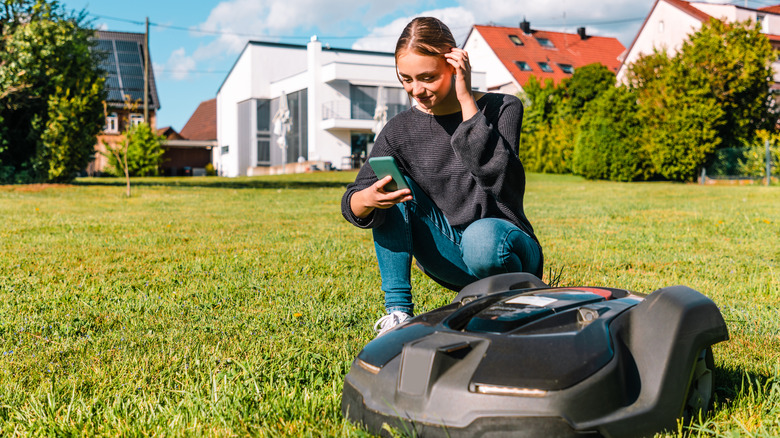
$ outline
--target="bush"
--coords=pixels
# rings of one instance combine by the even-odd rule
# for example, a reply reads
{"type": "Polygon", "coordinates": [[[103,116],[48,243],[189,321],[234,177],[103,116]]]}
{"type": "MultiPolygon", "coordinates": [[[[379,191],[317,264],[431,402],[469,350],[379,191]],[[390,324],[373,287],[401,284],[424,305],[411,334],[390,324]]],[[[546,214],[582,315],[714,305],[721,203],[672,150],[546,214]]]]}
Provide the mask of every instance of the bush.
{"type": "Polygon", "coordinates": [[[573,172],[591,179],[605,179],[621,181],[632,181],[648,178],[651,168],[647,155],[640,142],[641,125],[637,116],[638,108],[635,94],[623,86],[609,89],[585,107],[585,111],[580,126],[580,130],[573,153],[573,172]]]}
{"type": "Polygon", "coordinates": [[[609,89],[614,88],[615,76],[609,69],[600,64],[592,64],[578,68],[572,76],[564,80],[556,87],[549,78],[543,85],[534,77],[525,85],[523,97],[526,103],[526,111],[524,116],[523,135],[521,139],[520,158],[528,172],[560,173],[572,173],[572,158],[580,125],[580,120],[588,103],[609,89]]]}
{"type": "Polygon", "coordinates": [[[120,157],[126,154],[129,176],[158,176],[164,150],[162,146],[165,137],[155,134],[147,123],[141,123],[136,126],[132,127],[125,132],[125,138],[120,146],[116,150],[105,153],[108,159],[108,172],[116,176],[125,176],[122,163],[120,157]]]}
{"type": "Polygon", "coordinates": [[[775,175],[780,167],[780,133],[776,132],[771,132],[764,130],[758,131],[754,141],[747,144],[743,151],[743,157],[737,161],[737,167],[741,175],[756,177],[766,177],[766,147],[765,143],[768,139],[770,143],[770,157],[771,167],[770,172],[775,175]]]}

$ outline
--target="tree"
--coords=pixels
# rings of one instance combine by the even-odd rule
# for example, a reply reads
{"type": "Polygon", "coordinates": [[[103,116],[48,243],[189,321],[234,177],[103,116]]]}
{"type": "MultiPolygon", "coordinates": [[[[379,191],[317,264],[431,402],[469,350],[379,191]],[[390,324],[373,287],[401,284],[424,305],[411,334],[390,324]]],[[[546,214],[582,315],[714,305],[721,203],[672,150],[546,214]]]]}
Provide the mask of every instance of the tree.
{"type": "MultiPolygon", "coordinates": [[[[103,154],[108,158],[108,171],[116,176],[124,176],[126,180],[126,196],[130,198],[131,194],[130,176],[155,176],[159,174],[159,168],[162,163],[162,157],[164,153],[162,146],[164,137],[153,132],[148,123],[144,122],[137,125],[128,127],[123,134],[124,138],[119,144],[103,144],[106,150],[103,154]]],[[[137,110],[139,103],[131,101],[128,95],[125,101],[125,108],[133,112],[137,110]]]]}
{"type": "Polygon", "coordinates": [[[564,80],[556,87],[549,78],[542,84],[534,76],[524,87],[524,98],[526,102],[520,152],[520,157],[526,169],[532,171],[550,173],[572,173],[572,157],[579,130],[580,120],[588,103],[606,91],[614,87],[615,75],[601,64],[592,64],[578,68],[571,77],[564,80]]]}
{"type": "Polygon", "coordinates": [[[686,41],[676,55],[670,58],[662,50],[643,57],[632,66],[627,81],[637,91],[640,118],[645,124],[641,139],[657,174],[672,180],[691,181],[712,158],[718,149],[739,146],[750,141],[758,129],[774,126],[777,118],[770,94],[772,50],[767,38],[761,34],[759,26],[749,22],[728,24],[712,19],[686,41]]]}
{"type": "Polygon", "coordinates": [[[92,31],[85,26],[85,14],[67,15],[56,1],[34,0],[3,0],[0,16],[2,35],[0,42],[0,136],[0,182],[32,182],[37,181],[68,182],[88,164],[94,153],[95,136],[99,133],[103,124],[104,77],[99,68],[99,59],[93,50],[92,31]]]}
{"type": "Polygon", "coordinates": [[[126,166],[128,175],[141,177],[148,176],[155,176],[159,175],[159,171],[164,151],[162,147],[164,137],[156,134],[146,122],[131,127],[124,133],[125,137],[120,147],[126,151],[126,159],[124,163],[120,163],[114,158],[116,154],[112,154],[109,158],[109,165],[114,169],[113,172],[116,176],[123,170],[118,170],[126,166]]]}
{"type": "Polygon", "coordinates": [[[567,102],[566,108],[571,111],[576,119],[582,118],[586,105],[597,98],[603,93],[615,87],[616,80],[614,72],[610,71],[607,67],[599,63],[594,63],[577,68],[572,76],[564,80],[561,85],[567,102]]]}
{"type": "Polygon", "coordinates": [[[647,179],[651,174],[652,167],[646,151],[640,142],[641,126],[640,120],[637,116],[638,108],[636,101],[636,93],[624,86],[612,87],[585,106],[585,110],[580,125],[580,130],[573,153],[573,172],[591,179],[605,179],[621,181],[630,181],[647,179]]]}

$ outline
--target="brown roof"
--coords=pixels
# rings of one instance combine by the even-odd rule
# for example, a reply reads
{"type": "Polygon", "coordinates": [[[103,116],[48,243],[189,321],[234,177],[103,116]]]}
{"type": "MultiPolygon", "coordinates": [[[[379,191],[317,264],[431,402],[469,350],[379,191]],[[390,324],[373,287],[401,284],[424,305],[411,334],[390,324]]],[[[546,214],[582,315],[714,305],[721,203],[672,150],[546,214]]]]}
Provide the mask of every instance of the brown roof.
{"type": "Polygon", "coordinates": [[[531,30],[531,34],[525,34],[520,28],[476,25],[473,28],[478,31],[519,84],[523,86],[534,76],[541,81],[549,78],[558,84],[562,79],[572,76],[562,70],[561,65],[567,65],[575,68],[594,63],[601,63],[615,72],[620,65],[618,57],[626,48],[615,38],[594,36],[582,38],[577,34],[536,30],[531,30]],[[553,72],[542,72],[539,62],[548,64],[553,72]],[[532,70],[522,70],[515,61],[525,62],[532,70]],[[540,38],[546,38],[554,47],[543,46],[540,42],[540,38]],[[514,35],[522,41],[522,45],[517,45],[509,37],[514,35]]]}
{"type": "Polygon", "coordinates": [[[184,138],[170,126],[165,127],[157,129],[157,134],[162,136],[169,140],[180,140],[184,138]]]}
{"type": "Polygon", "coordinates": [[[216,98],[201,102],[195,111],[180,132],[181,136],[190,140],[217,140],[217,134],[216,122],[217,118],[216,98]]]}
{"type": "Polygon", "coordinates": [[[757,9],[760,11],[778,14],[780,14],[780,4],[777,5],[764,7],[757,9]]]}

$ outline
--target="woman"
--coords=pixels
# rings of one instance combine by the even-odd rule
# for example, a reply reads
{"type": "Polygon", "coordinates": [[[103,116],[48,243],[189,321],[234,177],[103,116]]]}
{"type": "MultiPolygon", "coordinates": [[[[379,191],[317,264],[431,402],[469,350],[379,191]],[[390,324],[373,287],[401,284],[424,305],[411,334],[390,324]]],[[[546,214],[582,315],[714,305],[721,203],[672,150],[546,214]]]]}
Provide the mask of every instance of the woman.
{"type": "Polygon", "coordinates": [[[395,52],[397,74],[404,88],[417,105],[392,118],[377,137],[371,156],[393,156],[411,188],[386,192],[385,185],[392,180],[389,176],[379,180],[369,166],[362,167],[353,183],[348,186],[342,200],[342,213],[347,220],[360,228],[372,228],[387,313],[374,326],[379,335],[412,318],[411,269],[412,257],[438,282],[460,288],[483,277],[508,272],[529,272],[541,277],[543,261],[541,248],[524,213],[525,172],[517,154],[523,109],[520,100],[511,95],[472,92],[470,67],[467,52],[458,48],[448,27],[435,18],[419,17],[409,23],[398,40],[395,52]]]}

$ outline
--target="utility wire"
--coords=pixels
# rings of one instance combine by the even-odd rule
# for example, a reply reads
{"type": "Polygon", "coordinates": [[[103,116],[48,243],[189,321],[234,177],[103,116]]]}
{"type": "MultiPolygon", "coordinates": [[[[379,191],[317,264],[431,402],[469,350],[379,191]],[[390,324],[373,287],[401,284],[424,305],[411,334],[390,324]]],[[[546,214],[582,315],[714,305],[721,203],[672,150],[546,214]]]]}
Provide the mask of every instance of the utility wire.
{"type": "MultiPolygon", "coordinates": [[[[154,27],[175,30],[212,35],[223,35],[238,36],[250,38],[281,39],[301,39],[308,40],[311,36],[289,35],[261,35],[248,33],[190,28],[180,26],[149,22],[149,25],[154,27]]],[[[644,20],[646,17],[637,17],[614,20],[585,22],[568,24],[570,27],[621,24],[644,20]]],[[[321,39],[334,40],[343,39],[347,40],[373,38],[371,39],[388,38],[397,38],[397,35],[371,35],[349,36],[320,36],[321,39]]],[[[139,25],[145,25],[145,22],[117,17],[102,15],[88,14],[95,18],[122,22],[139,25]]],[[[544,27],[561,26],[561,23],[549,23],[537,24],[533,23],[537,26],[544,27]]],[[[464,30],[467,28],[451,28],[454,30],[464,30]]]]}

